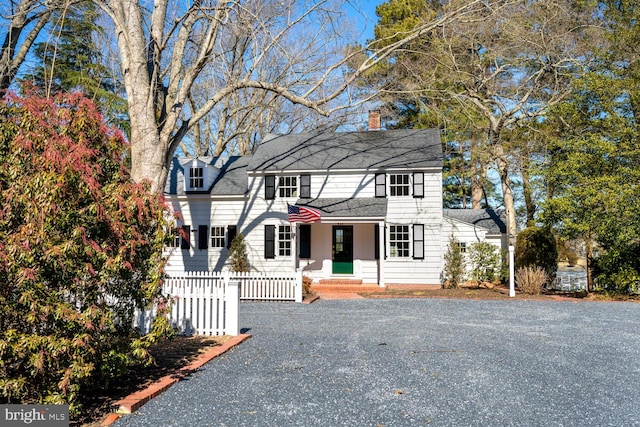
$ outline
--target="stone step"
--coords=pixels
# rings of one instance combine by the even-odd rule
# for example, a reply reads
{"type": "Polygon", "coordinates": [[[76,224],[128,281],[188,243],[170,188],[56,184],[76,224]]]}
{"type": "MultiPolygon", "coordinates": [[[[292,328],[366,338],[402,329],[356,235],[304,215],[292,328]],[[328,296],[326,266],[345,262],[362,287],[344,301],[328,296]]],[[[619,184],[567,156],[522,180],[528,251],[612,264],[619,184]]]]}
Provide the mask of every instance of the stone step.
{"type": "Polygon", "coordinates": [[[319,280],[318,284],[323,285],[361,285],[363,280],[359,279],[336,278],[332,278],[330,279],[323,279],[319,280]]]}
{"type": "Polygon", "coordinates": [[[337,281],[321,281],[318,283],[311,284],[311,291],[319,293],[350,293],[373,292],[385,291],[385,287],[381,287],[376,284],[362,284],[362,281],[350,281],[341,279],[337,281]]]}

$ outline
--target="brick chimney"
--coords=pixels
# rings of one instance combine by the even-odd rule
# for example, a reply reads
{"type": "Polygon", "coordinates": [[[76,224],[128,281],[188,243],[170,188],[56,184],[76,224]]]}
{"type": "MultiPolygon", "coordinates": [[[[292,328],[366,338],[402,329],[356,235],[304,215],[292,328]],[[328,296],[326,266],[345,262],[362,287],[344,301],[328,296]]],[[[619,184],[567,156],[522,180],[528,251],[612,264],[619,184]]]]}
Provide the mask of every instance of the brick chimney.
{"type": "Polygon", "coordinates": [[[380,111],[378,110],[370,110],[369,113],[368,126],[368,130],[371,131],[377,131],[381,130],[381,120],[380,111]]]}

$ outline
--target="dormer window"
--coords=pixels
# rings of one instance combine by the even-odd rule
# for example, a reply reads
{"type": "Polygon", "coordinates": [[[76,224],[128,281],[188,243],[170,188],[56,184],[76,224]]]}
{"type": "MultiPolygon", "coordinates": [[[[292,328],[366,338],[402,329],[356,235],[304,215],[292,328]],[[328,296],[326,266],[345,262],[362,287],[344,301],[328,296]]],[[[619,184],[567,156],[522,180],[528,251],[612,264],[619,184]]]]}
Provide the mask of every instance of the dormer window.
{"type": "Polygon", "coordinates": [[[189,167],[189,184],[190,190],[196,190],[204,188],[204,172],[203,167],[189,167]]]}

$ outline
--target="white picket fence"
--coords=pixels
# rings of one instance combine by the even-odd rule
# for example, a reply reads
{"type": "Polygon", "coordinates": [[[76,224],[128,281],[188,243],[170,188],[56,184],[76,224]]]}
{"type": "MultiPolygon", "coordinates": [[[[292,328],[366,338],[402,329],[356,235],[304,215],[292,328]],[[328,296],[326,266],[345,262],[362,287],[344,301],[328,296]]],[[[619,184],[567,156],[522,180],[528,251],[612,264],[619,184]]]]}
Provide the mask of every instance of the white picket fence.
{"type": "MultiPolygon", "coordinates": [[[[175,274],[165,279],[162,292],[172,306],[169,315],[170,323],[183,335],[239,335],[239,300],[295,301],[302,302],[302,272],[287,274],[211,272],[193,272],[175,274]]],[[[142,312],[137,312],[135,318],[135,326],[140,328],[141,333],[146,333],[150,330],[156,311],[153,309],[142,312]]]]}
{"type": "Polygon", "coordinates": [[[303,297],[302,280],[302,271],[282,274],[253,272],[239,273],[229,273],[229,280],[236,280],[240,282],[240,300],[246,300],[279,301],[287,301],[302,302],[303,297]]]}

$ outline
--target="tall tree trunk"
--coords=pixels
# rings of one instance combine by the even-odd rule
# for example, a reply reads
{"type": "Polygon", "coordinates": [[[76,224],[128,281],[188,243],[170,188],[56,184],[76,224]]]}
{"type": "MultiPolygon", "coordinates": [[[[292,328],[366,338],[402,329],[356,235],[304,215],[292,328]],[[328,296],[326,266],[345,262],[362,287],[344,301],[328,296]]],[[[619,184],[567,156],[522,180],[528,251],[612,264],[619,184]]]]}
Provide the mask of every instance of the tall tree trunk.
{"type": "Polygon", "coordinates": [[[585,241],[586,252],[585,256],[586,260],[587,285],[587,292],[589,293],[593,292],[594,287],[593,284],[592,265],[593,253],[593,241],[590,234],[586,236],[585,241]]]}
{"type": "Polygon", "coordinates": [[[532,196],[532,192],[529,173],[530,161],[528,155],[524,155],[522,159],[522,164],[521,173],[523,188],[523,194],[525,203],[527,220],[527,226],[531,226],[535,225],[535,220],[536,206],[533,200],[532,196]]]}
{"type": "Polygon", "coordinates": [[[482,200],[484,195],[483,186],[484,178],[486,174],[486,165],[479,157],[479,144],[477,132],[473,132],[471,136],[471,205],[472,209],[481,209],[482,205],[482,200]]]}
{"type": "Polygon", "coordinates": [[[503,196],[503,200],[507,222],[507,232],[509,236],[517,236],[517,230],[513,194],[509,171],[509,164],[504,153],[503,146],[498,142],[494,147],[496,166],[500,177],[503,196]]]}
{"type": "Polygon", "coordinates": [[[142,14],[137,0],[124,0],[114,9],[115,23],[122,31],[118,33],[118,43],[121,56],[121,66],[124,84],[126,92],[129,111],[131,134],[131,177],[136,183],[145,180],[150,181],[154,191],[162,191],[166,181],[169,161],[173,154],[168,142],[170,135],[161,135],[161,129],[156,117],[158,113],[157,103],[158,89],[155,63],[156,59],[153,55],[147,55],[147,49],[154,49],[157,43],[148,43],[143,26],[142,14]]]}

